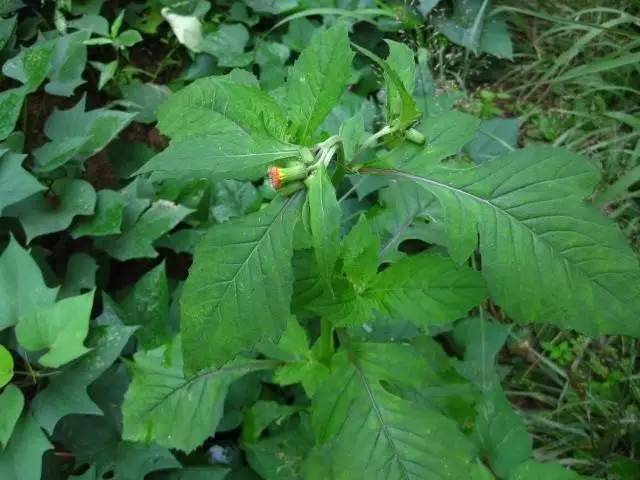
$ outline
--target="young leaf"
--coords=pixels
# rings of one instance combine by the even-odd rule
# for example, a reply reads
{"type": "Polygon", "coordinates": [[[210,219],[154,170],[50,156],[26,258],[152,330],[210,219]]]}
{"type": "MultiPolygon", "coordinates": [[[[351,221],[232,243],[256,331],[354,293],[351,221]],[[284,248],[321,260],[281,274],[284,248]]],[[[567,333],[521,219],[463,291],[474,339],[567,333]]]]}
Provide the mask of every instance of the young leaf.
{"type": "Polygon", "coordinates": [[[84,30],[61,36],[55,40],[54,52],[48,77],[50,81],[45,86],[45,91],[53,95],[57,95],[69,97],[72,96],[76,88],[84,83],[82,76],[87,62],[87,47],[85,42],[90,36],[90,32],[84,30]]]}
{"type": "MultiPolygon", "coordinates": [[[[414,59],[414,53],[407,45],[390,40],[386,40],[389,50],[389,55],[386,60],[387,64],[397,75],[406,91],[411,94],[414,90],[416,71],[416,67],[414,59]]],[[[402,95],[389,75],[385,73],[385,88],[387,95],[387,122],[391,123],[393,119],[401,114],[403,109],[402,100],[402,95]]]]}
{"type": "Polygon", "coordinates": [[[387,384],[409,387],[419,387],[424,381],[425,359],[411,346],[400,344],[358,344],[352,345],[349,351],[342,350],[333,359],[331,376],[313,398],[313,424],[318,446],[326,446],[330,462],[337,478],[363,478],[379,480],[420,480],[430,478],[444,478],[459,479],[468,478],[470,465],[473,455],[473,447],[452,421],[435,410],[417,405],[385,388],[387,384]]]}
{"type": "Polygon", "coordinates": [[[135,330],[135,328],[116,325],[94,328],[89,337],[88,343],[89,353],[52,378],[46,389],[36,395],[32,403],[33,415],[43,429],[51,434],[59,420],[68,415],[103,415],[102,411],[87,394],[87,387],[93,382],[117,360],[122,350],[135,330]]]}
{"type": "Polygon", "coordinates": [[[43,279],[40,269],[29,253],[12,237],[8,245],[0,257],[0,331],[16,324],[18,320],[38,308],[45,308],[54,304],[59,288],[48,288],[43,279]]]}
{"type": "Polygon", "coordinates": [[[24,414],[15,427],[13,434],[7,446],[0,453],[0,477],[4,480],[41,480],[42,457],[44,453],[53,447],[30,414],[24,414]]]}
{"type": "Polygon", "coordinates": [[[338,102],[345,90],[352,73],[352,61],[354,55],[350,48],[347,27],[343,22],[338,24],[314,37],[314,41],[303,51],[289,72],[286,87],[289,118],[291,122],[291,132],[298,143],[305,145],[310,144],[313,135],[324,119],[338,102]]]}
{"type": "Polygon", "coordinates": [[[123,407],[124,423],[123,438],[130,441],[145,442],[152,441],[159,445],[190,452],[215,433],[218,423],[222,417],[225,397],[229,386],[233,381],[248,373],[274,367],[278,362],[238,358],[219,369],[210,368],[199,371],[197,375],[189,378],[184,373],[180,341],[147,352],[138,352],[135,356],[135,361],[131,366],[133,380],[126,394],[123,407]]]}
{"type": "Polygon", "coordinates": [[[309,220],[316,259],[321,276],[329,287],[330,285],[336,263],[340,254],[341,242],[340,224],[342,212],[337,200],[335,190],[324,166],[320,166],[306,181],[308,189],[309,220]]]}
{"type": "Polygon", "coordinates": [[[396,172],[396,176],[415,182],[438,197],[445,211],[448,231],[448,244],[451,255],[459,262],[466,260],[476,246],[479,232],[484,275],[493,298],[519,322],[546,322],[594,335],[609,333],[640,335],[640,327],[635,314],[640,308],[640,270],[636,259],[622,236],[612,224],[583,203],[583,198],[590,194],[597,180],[597,172],[581,157],[563,150],[545,147],[533,147],[509,154],[475,168],[457,170],[440,167],[427,174],[396,172]]]}
{"type": "Polygon", "coordinates": [[[300,195],[283,200],[276,200],[267,208],[237,220],[233,219],[226,223],[214,226],[197,246],[192,267],[181,297],[181,326],[185,364],[188,371],[193,372],[214,366],[221,366],[245,350],[251,349],[261,340],[267,338],[277,340],[285,329],[289,314],[293,278],[291,264],[293,231],[299,216],[300,195]]]}
{"type": "Polygon", "coordinates": [[[48,194],[38,193],[6,208],[3,214],[13,217],[18,217],[25,231],[29,242],[39,236],[63,230],[69,227],[75,216],[80,215],[89,215],[93,213],[96,199],[96,194],[91,184],[83,180],[77,179],[60,179],[53,184],[48,194]]]}
{"type": "Polygon", "coordinates": [[[2,196],[0,196],[0,214],[4,208],[25,199],[38,192],[44,190],[44,187],[30,174],[22,167],[22,163],[25,158],[25,155],[16,154],[0,148],[0,191],[2,191],[2,196]]]}
{"type": "Polygon", "coordinates": [[[354,45],[357,51],[372,60],[382,68],[385,75],[388,80],[388,84],[392,84],[400,99],[399,105],[400,109],[396,123],[396,128],[403,129],[411,125],[420,115],[415,101],[405,87],[403,81],[396,71],[385,61],[370,51],[357,45],[354,45]]]}
{"type": "Polygon", "coordinates": [[[217,64],[222,67],[243,67],[251,63],[253,59],[252,53],[244,51],[249,39],[249,32],[242,24],[224,24],[219,27],[217,31],[208,35],[199,43],[198,48],[202,51],[212,55],[217,58],[217,64]]]}
{"type": "Polygon", "coordinates": [[[481,302],[486,297],[485,288],[481,276],[470,268],[457,266],[447,257],[425,253],[404,258],[392,265],[376,276],[365,290],[358,292],[337,282],[336,299],[331,299],[326,296],[312,303],[311,308],[336,325],[345,326],[354,326],[362,324],[372,319],[374,310],[381,311],[393,317],[400,316],[419,326],[439,325],[451,322],[465,315],[469,309],[481,302]]]}
{"type": "Polygon", "coordinates": [[[29,351],[37,351],[45,348],[49,351],[39,358],[39,363],[50,368],[57,368],[83,355],[89,351],[83,344],[88,332],[89,320],[93,303],[94,292],[92,291],[86,294],[61,300],[51,307],[32,311],[21,318],[15,330],[18,341],[22,347],[29,351]]]}
{"type": "Polygon", "coordinates": [[[24,397],[20,389],[11,383],[10,385],[6,386],[0,395],[0,451],[7,446],[16,425],[22,413],[24,406],[24,397]]]}

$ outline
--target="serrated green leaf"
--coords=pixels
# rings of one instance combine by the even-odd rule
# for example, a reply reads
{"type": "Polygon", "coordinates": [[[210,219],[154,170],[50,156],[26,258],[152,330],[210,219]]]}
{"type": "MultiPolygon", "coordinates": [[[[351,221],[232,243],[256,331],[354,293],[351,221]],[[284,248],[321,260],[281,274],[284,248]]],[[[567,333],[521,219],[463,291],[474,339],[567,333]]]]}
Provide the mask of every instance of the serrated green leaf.
{"type": "Polygon", "coordinates": [[[265,360],[244,359],[240,358],[218,369],[212,368],[201,370],[193,377],[186,377],[184,373],[180,342],[175,342],[167,346],[146,352],[138,352],[131,367],[133,379],[125,398],[123,407],[124,423],[123,437],[127,440],[141,442],[152,441],[159,445],[190,452],[214,434],[223,412],[224,401],[228,387],[235,380],[248,373],[274,367],[277,363],[265,360]]]}
{"type": "Polygon", "coordinates": [[[345,162],[349,163],[353,162],[355,156],[362,144],[365,133],[364,119],[361,111],[359,112],[352,117],[346,120],[340,127],[339,134],[344,154],[345,162]]]}
{"type": "Polygon", "coordinates": [[[72,222],[73,218],[79,215],[89,215],[93,213],[96,199],[96,193],[90,184],[84,180],[74,179],[61,179],[53,183],[49,193],[38,193],[4,209],[5,216],[18,217],[24,229],[29,242],[39,236],[67,229],[72,222]]]}
{"type": "Polygon", "coordinates": [[[222,365],[243,351],[251,349],[262,339],[269,338],[276,340],[284,331],[289,314],[293,276],[291,264],[293,231],[299,215],[300,195],[283,200],[275,200],[269,207],[240,219],[235,219],[212,228],[197,246],[192,267],[181,296],[181,328],[186,369],[192,372],[205,368],[222,365]]]}
{"type": "Polygon", "coordinates": [[[0,331],[16,324],[20,318],[39,308],[45,308],[54,304],[58,288],[48,288],[43,279],[42,274],[37,264],[31,256],[15,239],[11,238],[9,244],[0,257],[0,331]]]}
{"type": "Polygon", "coordinates": [[[465,150],[476,163],[482,163],[510,152],[517,147],[517,143],[520,123],[519,119],[507,119],[497,118],[483,121],[480,125],[473,139],[465,146],[465,150]]]}
{"type": "Polygon", "coordinates": [[[517,321],[550,323],[594,335],[609,333],[640,335],[640,327],[635,314],[640,308],[640,270],[636,259],[622,236],[610,222],[583,203],[583,198],[590,194],[597,180],[596,171],[581,157],[564,150],[545,147],[532,147],[503,156],[476,168],[464,169],[434,168],[431,174],[398,173],[399,177],[415,182],[438,197],[445,210],[448,232],[448,247],[451,255],[459,262],[466,260],[476,246],[479,233],[484,275],[493,299],[517,321]]]}
{"type": "Polygon", "coordinates": [[[333,358],[331,376],[313,398],[313,424],[318,446],[326,446],[329,450],[329,460],[335,473],[335,478],[393,480],[398,479],[422,480],[427,478],[458,479],[467,478],[473,455],[473,447],[452,421],[435,410],[417,405],[385,388],[386,383],[402,386],[419,386],[424,380],[425,360],[411,346],[399,344],[359,344],[352,344],[350,351],[342,350],[333,358]]]}
{"type": "Polygon", "coordinates": [[[165,177],[177,177],[186,174],[203,174],[214,180],[232,179],[243,180],[255,180],[266,175],[269,166],[279,160],[298,157],[300,147],[257,133],[250,134],[240,129],[236,129],[215,135],[209,134],[172,143],[168,148],[155,156],[138,170],[136,174],[156,172],[165,177]]]}
{"type": "Polygon", "coordinates": [[[364,215],[361,215],[357,224],[349,233],[344,240],[343,259],[343,271],[347,277],[357,289],[362,289],[366,287],[377,272],[379,263],[380,245],[380,239],[373,230],[372,226],[364,215]]]}
{"type": "Polygon", "coordinates": [[[45,452],[53,448],[42,431],[29,413],[25,413],[21,418],[16,425],[11,438],[8,444],[0,453],[0,477],[4,480],[41,480],[42,457],[45,452]]]}
{"type": "Polygon", "coordinates": [[[308,192],[307,200],[309,207],[309,220],[315,256],[321,276],[329,287],[330,287],[336,263],[340,255],[341,245],[341,236],[340,225],[342,212],[337,200],[335,189],[324,166],[320,166],[306,181],[308,192]]]}
{"type": "Polygon", "coordinates": [[[169,320],[169,293],[164,262],[145,274],[137,283],[121,304],[126,323],[133,325],[138,325],[142,327],[136,332],[136,336],[139,340],[143,349],[147,350],[156,348],[169,341],[173,334],[169,320]]]}
{"type": "Polygon", "coordinates": [[[3,140],[11,134],[22,111],[22,107],[27,91],[23,88],[13,88],[15,89],[6,90],[0,93],[0,140],[3,140]]]}
{"type": "Polygon", "coordinates": [[[74,363],[52,378],[48,386],[33,399],[32,406],[33,415],[43,429],[51,434],[60,419],[70,414],[103,415],[102,411],[87,394],[87,387],[93,382],[116,361],[122,350],[135,330],[135,328],[116,325],[109,325],[93,329],[87,342],[90,352],[77,362],[74,363]]]}
{"type": "Polygon", "coordinates": [[[73,238],[78,238],[84,236],[104,236],[119,233],[123,218],[123,211],[126,203],[124,198],[116,191],[106,190],[99,190],[96,195],[96,202],[94,215],[88,218],[84,218],[77,222],[70,232],[73,238]]]}
{"type": "Polygon", "coordinates": [[[337,289],[336,299],[325,297],[312,303],[313,309],[336,325],[345,326],[356,326],[373,319],[373,311],[378,310],[392,317],[400,316],[419,326],[439,325],[448,323],[466,315],[469,309],[480,303],[486,296],[484,284],[480,275],[467,267],[457,267],[451,259],[438,255],[426,253],[403,258],[377,275],[366,289],[358,291],[343,286],[337,289]]]}
{"type": "Polygon", "coordinates": [[[287,124],[285,115],[280,107],[268,94],[253,86],[240,83],[231,76],[221,77],[210,77],[198,80],[173,95],[158,108],[158,129],[175,141],[199,135],[210,135],[214,137],[230,133],[239,138],[241,133],[261,133],[281,141],[285,140],[287,124]]]}
{"type": "Polygon", "coordinates": [[[108,254],[121,261],[125,261],[135,258],[155,258],[158,254],[153,246],[153,242],[172,229],[186,217],[192,210],[166,200],[157,200],[145,211],[130,224],[126,220],[126,211],[121,235],[113,237],[104,237],[101,244],[108,254]]]}
{"type": "Polygon", "coordinates": [[[352,74],[352,62],[354,55],[350,48],[347,28],[345,24],[340,23],[315,37],[313,42],[306,47],[289,72],[286,85],[286,93],[289,118],[292,123],[290,131],[299,143],[305,145],[310,144],[313,135],[324,119],[338,102],[345,91],[352,74]]]}
{"type": "Polygon", "coordinates": [[[6,386],[0,395],[0,451],[7,446],[16,425],[22,413],[24,406],[24,397],[20,389],[14,385],[12,384],[6,386]]]}
{"type": "Polygon", "coordinates": [[[501,478],[508,478],[510,473],[519,465],[529,459],[532,453],[532,440],[522,422],[509,403],[501,387],[497,386],[491,390],[485,393],[477,407],[478,415],[475,426],[475,434],[480,447],[481,455],[488,460],[492,470],[501,478]]]}
{"type": "Polygon", "coordinates": [[[19,54],[5,62],[2,68],[2,72],[5,76],[22,82],[29,93],[36,90],[45,79],[50,68],[54,50],[53,44],[49,42],[44,42],[22,50],[19,54]]]}
{"type": "MultiPolygon", "coordinates": [[[[389,55],[386,60],[390,68],[396,73],[402,84],[407,92],[412,93],[415,85],[416,67],[414,57],[414,52],[405,44],[389,40],[385,40],[389,48],[389,55]]],[[[402,114],[403,108],[403,101],[402,94],[398,89],[389,74],[385,74],[385,88],[387,95],[387,121],[389,124],[398,116],[402,114]]]]}
{"type": "Polygon", "coordinates": [[[44,190],[44,187],[30,174],[22,167],[22,163],[26,155],[16,154],[0,148],[0,190],[3,194],[0,198],[0,214],[4,208],[25,199],[38,192],[44,190]]]}
{"type": "Polygon", "coordinates": [[[37,351],[48,348],[48,352],[39,358],[39,363],[50,368],[57,368],[83,355],[89,351],[83,344],[88,332],[90,316],[93,304],[94,291],[86,294],[61,300],[54,305],[43,309],[34,310],[20,318],[15,330],[18,341],[22,347],[29,351],[37,351]]]}
{"type": "Polygon", "coordinates": [[[442,219],[442,210],[436,197],[425,195],[419,186],[402,183],[394,183],[379,192],[379,198],[382,208],[374,212],[371,219],[372,224],[382,241],[380,256],[383,261],[395,260],[401,256],[398,248],[401,242],[408,239],[419,239],[431,244],[446,245],[446,231],[442,219]]]}

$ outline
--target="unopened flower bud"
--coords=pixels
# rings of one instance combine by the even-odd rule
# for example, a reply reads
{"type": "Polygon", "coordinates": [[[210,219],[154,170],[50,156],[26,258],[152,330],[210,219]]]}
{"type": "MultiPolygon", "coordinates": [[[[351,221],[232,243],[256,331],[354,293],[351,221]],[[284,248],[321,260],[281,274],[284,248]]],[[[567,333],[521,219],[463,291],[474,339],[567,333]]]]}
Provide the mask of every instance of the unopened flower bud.
{"type": "Polygon", "coordinates": [[[419,131],[413,128],[411,128],[405,131],[405,138],[413,143],[420,145],[424,144],[425,142],[425,136],[419,131]]]}
{"type": "Polygon", "coordinates": [[[305,179],[307,176],[307,169],[306,165],[300,162],[290,162],[287,167],[283,167],[271,166],[268,170],[268,178],[272,187],[277,190],[281,189],[286,184],[305,179]]]}

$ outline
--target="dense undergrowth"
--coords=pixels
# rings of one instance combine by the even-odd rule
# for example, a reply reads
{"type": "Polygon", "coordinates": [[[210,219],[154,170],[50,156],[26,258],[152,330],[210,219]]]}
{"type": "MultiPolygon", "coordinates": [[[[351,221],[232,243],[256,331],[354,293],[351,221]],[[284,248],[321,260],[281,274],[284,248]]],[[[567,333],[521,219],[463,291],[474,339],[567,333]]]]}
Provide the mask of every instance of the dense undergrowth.
{"type": "Polygon", "coordinates": [[[0,480],[67,479],[318,479],[636,479],[640,470],[640,375],[637,338],[640,334],[639,203],[640,8],[636,2],[493,2],[482,0],[392,2],[353,0],[138,1],[62,0],[51,2],[0,1],[0,253],[0,480]]]}

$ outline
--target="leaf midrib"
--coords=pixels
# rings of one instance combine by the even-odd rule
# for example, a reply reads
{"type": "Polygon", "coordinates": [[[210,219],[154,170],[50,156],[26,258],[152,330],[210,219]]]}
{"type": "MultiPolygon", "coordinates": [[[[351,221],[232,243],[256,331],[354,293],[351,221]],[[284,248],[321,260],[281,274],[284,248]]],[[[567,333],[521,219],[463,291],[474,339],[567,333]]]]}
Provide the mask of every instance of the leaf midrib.
{"type": "Polygon", "coordinates": [[[590,274],[576,264],[569,261],[569,259],[560,252],[556,246],[543,238],[522,221],[506,210],[500,207],[488,200],[470,193],[464,190],[434,180],[429,178],[397,170],[387,169],[372,169],[367,171],[368,173],[399,176],[420,183],[424,183],[453,192],[455,194],[460,194],[466,196],[479,203],[486,205],[507,217],[530,233],[533,238],[538,241],[549,246],[561,259],[564,262],[572,268],[577,270],[590,282],[595,284],[607,291],[597,280],[592,278],[590,274]]]}

